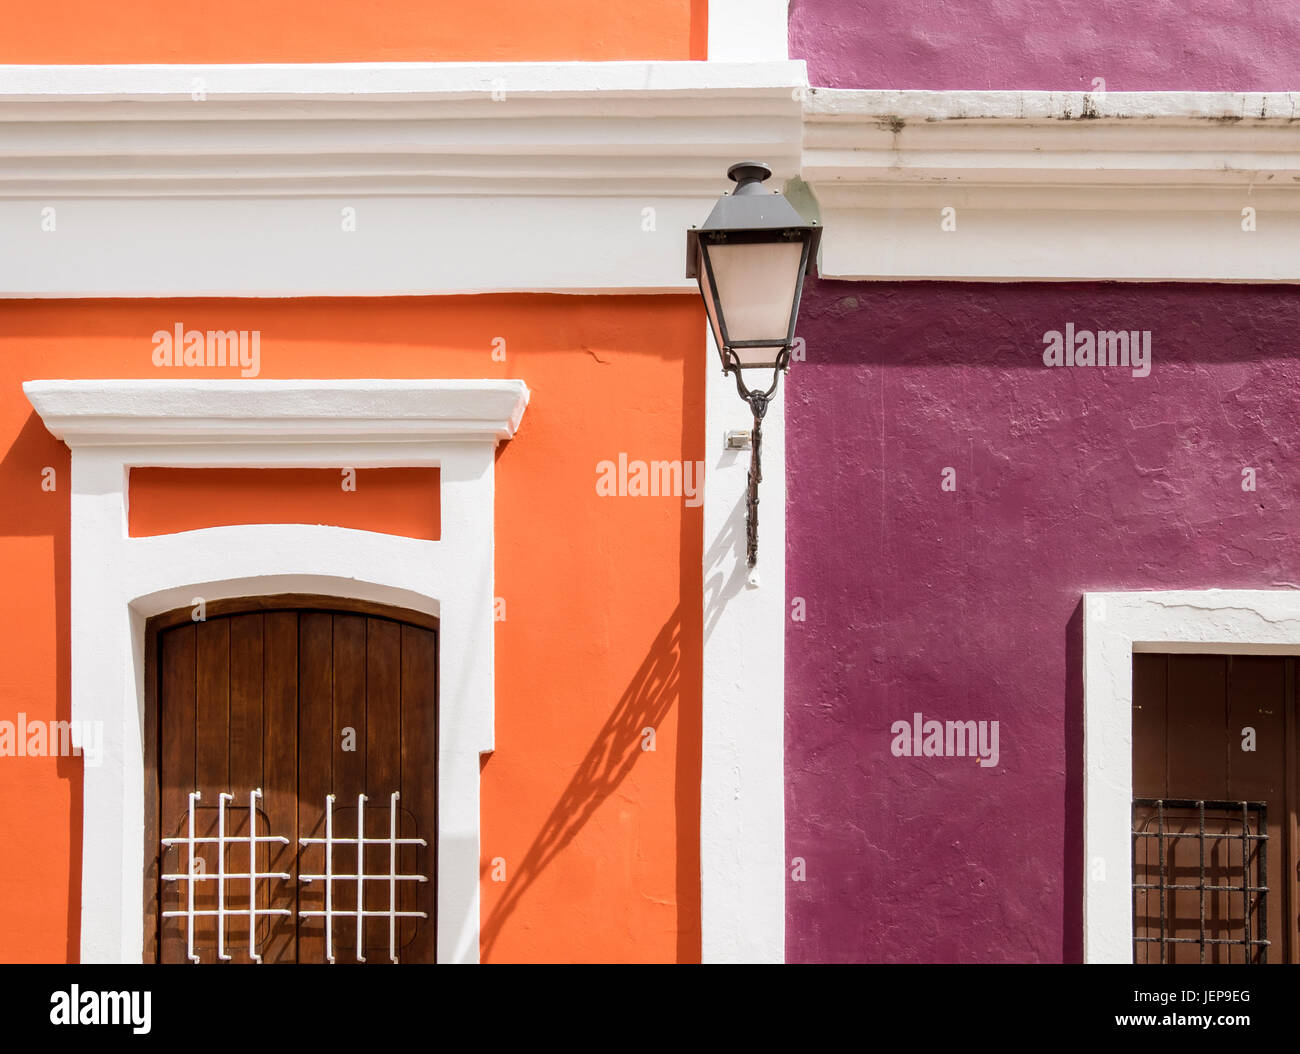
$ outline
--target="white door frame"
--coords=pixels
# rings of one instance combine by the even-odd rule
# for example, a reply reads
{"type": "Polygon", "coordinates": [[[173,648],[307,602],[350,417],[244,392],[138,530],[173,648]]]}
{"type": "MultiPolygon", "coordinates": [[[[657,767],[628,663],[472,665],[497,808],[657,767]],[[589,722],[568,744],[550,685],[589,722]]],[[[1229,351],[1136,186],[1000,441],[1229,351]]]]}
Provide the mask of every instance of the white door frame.
{"type": "Polygon", "coordinates": [[[51,432],[72,449],[71,512],[71,681],[73,722],[99,722],[103,732],[103,763],[83,769],[81,962],[141,962],[143,954],[144,797],[145,624],[149,617],[194,601],[304,591],[389,604],[437,616],[440,622],[439,675],[438,960],[477,963],[479,954],[479,755],[493,748],[494,675],[493,570],[494,453],[498,440],[514,436],[529,396],[521,381],[29,381],[23,389],[51,432]],[[439,541],[418,540],[349,529],[291,524],[220,527],[147,538],[128,537],[129,468],[135,466],[348,467],[439,466],[442,521],[439,541]]]}

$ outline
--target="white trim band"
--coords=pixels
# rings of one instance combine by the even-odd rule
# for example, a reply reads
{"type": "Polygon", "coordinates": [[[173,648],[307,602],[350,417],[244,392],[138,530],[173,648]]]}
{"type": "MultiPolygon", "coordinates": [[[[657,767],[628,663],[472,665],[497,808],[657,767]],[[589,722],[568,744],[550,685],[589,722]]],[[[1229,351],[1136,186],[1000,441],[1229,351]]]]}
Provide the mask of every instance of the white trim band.
{"type": "MultiPolygon", "coordinates": [[[[825,226],[819,273],[845,279],[1300,281],[1292,248],[1300,238],[1300,150],[1294,131],[1300,93],[1148,93],[952,92],[809,89],[802,61],[773,61],[568,63],[46,67],[0,66],[0,229],[10,250],[0,258],[0,296],[275,296],[684,290],[681,232],[707,214],[731,161],[753,156],[772,163],[777,184],[801,175],[825,226]]],[[[781,12],[774,8],[734,38],[739,55],[769,55],[781,12]]]]}
{"type": "Polygon", "coordinates": [[[502,291],[555,292],[686,290],[681,232],[700,222],[726,184],[725,169],[738,158],[761,156],[782,182],[798,173],[805,67],[801,61],[679,62],[38,67],[0,67],[0,296],[76,297],[413,295],[502,291]]]}
{"type": "Polygon", "coordinates": [[[763,470],[758,560],[751,572],[746,560],[746,492],[750,453],[725,447],[726,431],[752,428],[751,408],[737,394],[734,378],[722,374],[712,334],[705,325],[708,362],[706,374],[706,482],[704,506],[702,756],[700,829],[702,958],[705,963],[781,963],[785,957],[785,715],[786,543],[784,382],[772,398],[763,423],[763,470]]]}
{"type": "Polygon", "coordinates": [[[816,88],[806,98],[803,177],[818,198],[824,229],[820,265],[822,276],[846,279],[1147,280],[1300,281],[1294,250],[1300,231],[1300,143],[1293,123],[1300,114],[1300,93],[1109,93],[869,91],[816,88]],[[1253,229],[1246,229],[1246,208],[1253,209],[1253,229]]]}

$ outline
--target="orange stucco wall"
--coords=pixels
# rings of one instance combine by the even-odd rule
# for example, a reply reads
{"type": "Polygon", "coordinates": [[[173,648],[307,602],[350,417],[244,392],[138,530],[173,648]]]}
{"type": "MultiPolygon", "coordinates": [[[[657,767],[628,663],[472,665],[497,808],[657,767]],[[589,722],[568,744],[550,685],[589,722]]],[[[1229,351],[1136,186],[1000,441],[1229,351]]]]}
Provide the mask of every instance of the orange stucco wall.
{"type": "Polygon", "coordinates": [[[134,467],[129,471],[128,534],[132,537],[147,537],[211,527],[247,524],[311,524],[342,527],[434,541],[440,537],[440,481],[438,468],[403,467],[350,469],[342,467],[325,469],[199,468],[134,467]]]}
{"type": "MultiPolygon", "coordinates": [[[[616,458],[703,459],[704,346],[698,302],[691,296],[581,297],[521,295],[357,300],[0,301],[0,574],[7,600],[0,607],[0,719],[66,719],[69,715],[69,452],[48,434],[21,392],[22,381],[36,378],[232,376],[232,370],[153,367],[151,334],[174,326],[261,331],[261,377],[518,377],[534,393],[520,433],[498,450],[496,589],[506,618],[497,624],[496,752],[483,762],[483,956],[491,960],[694,960],[699,956],[699,815],[702,515],[678,498],[597,496],[597,463],[616,458]],[[46,467],[55,469],[55,490],[41,489],[46,467]],[[655,729],[653,752],[644,750],[646,727],[655,729]]],[[[75,960],[79,944],[81,760],[3,757],[0,765],[0,961],[75,960]]]]}
{"type": "Polygon", "coordinates": [[[5,30],[0,35],[0,63],[39,64],[339,62],[358,61],[446,62],[678,60],[707,58],[707,0],[478,0],[472,3],[433,0],[225,0],[217,7],[196,3],[161,4],[154,0],[114,0],[110,3],[88,3],[84,0],[25,0],[5,11],[5,30]]]}

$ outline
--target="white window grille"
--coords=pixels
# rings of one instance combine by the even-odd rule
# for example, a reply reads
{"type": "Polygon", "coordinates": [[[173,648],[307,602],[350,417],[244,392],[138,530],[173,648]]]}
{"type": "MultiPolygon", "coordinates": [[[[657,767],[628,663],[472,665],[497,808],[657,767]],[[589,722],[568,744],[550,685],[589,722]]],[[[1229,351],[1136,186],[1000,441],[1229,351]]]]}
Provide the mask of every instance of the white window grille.
{"type": "MultiPolygon", "coordinates": [[[[225,962],[232,958],[226,951],[226,920],[233,916],[248,916],[249,956],[256,962],[263,962],[257,950],[256,927],[259,916],[293,916],[289,908],[257,908],[258,880],[265,879],[290,880],[290,873],[256,870],[258,843],[291,844],[288,838],[274,834],[257,835],[257,801],[263,796],[260,788],[249,792],[249,829],[246,835],[226,836],[226,802],[235,800],[232,792],[218,794],[218,829],[216,837],[195,837],[195,809],[202,793],[196,790],[188,795],[188,836],[161,839],[163,847],[188,846],[188,870],[183,873],[164,873],[163,881],[186,882],[186,909],[162,911],[163,918],[177,917],[186,919],[187,958],[196,964],[202,960],[194,948],[196,919],[215,916],[217,924],[217,957],[225,962]],[[227,849],[236,844],[247,844],[249,863],[247,872],[226,872],[227,849]],[[214,910],[195,909],[196,885],[215,880],[217,905],[214,910]],[[248,907],[227,906],[227,884],[236,881],[248,882],[248,907]],[[216,847],[217,873],[206,873],[195,847],[212,844],[216,847]]],[[[398,866],[399,846],[428,846],[424,838],[398,838],[400,792],[390,794],[388,837],[365,838],[365,794],[358,794],[356,837],[336,837],[334,833],[334,794],[326,795],[325,838],[300,837],[301,846],[323,845],[325,866],[324,874],[299,874],[302,883],[324,882],[324,910],[299,910],[300,918],[323,917],[327,961],[335,962],[333,927],[335,918],[356,918],[356,960],[364,963],[364,919],[379,916],[388,919],[389,959],[398,963],[397,920],[403,918],[427,919],[427,912],[398,910],[398,882],[428,882],[426,875],[400,873],[398,866]],[[380,910],[365,910],[365,882],[387,882],[388,907],[380,910]],[[388,846],[388,871],[377,873],[365,872],[365,847],[388,846]],[[356,873],[334,873],[333,864],[335,848],[356,845],[356,873]],[[341,882],[356,882],[356,909],[334,909],[335,884],[341,882]]]]}
{"type": "Polygon", "coordinates": [[[194,963],[201,961],[194,948],[196,918],[215,916],[217,923],[217,955],[220,960],[231,960],[225,949],[226,919],[232,916],[248,915],[249,956],[256,962],[262,962],[256,943],[256,924],[259,916],[292,915],[291,909],[257,908],[257,881],[266,878],[290,879],[292,875],[282,872],[258,872],[256,865],[258,843],[290,844],[288,838],[275,835],[257,835],[257,801],[263,796],[260,788],[249,793],[249,826],[247,835],[226,837],[226,802],[235,800],[233,793],[223,792],[218,795],[218,832],[216,837],[195,837],[195,805],[201,798],[201,791],[191,791],[188,797],[188,835],[183,838],[165,838],[161,840],[163,847],[185,845],[189,847],[187,872],[162,874],[163,881],[185,881],[187,886],[185,910],[163,911],[163,917],[185,917],[186,923],[187,957],[194,963]],[[227,850],[234,844],[247,844],[249,859],[248,872],[230,873],[225,870],[227,850]],[[195,910],[195,894],[197,883],[216,881],[217,906],[215,910],[195,910]],[[245,879],[248,884],[248,908],[231,908],[226,905],[226,883],[245,879]],[[196,856],[196,846],[204,844],[216,845],[217,874],[208,874],[202,866],[202,859],[196,856]]]}
{"type": "Polygon", "coordinates": [[[356,916],[356,960],[364,963],[364,920],[368,917],[384,917],[388,919],[389,957],[394,964],[399,961],[396,939],[397,918],[428,918],[424,911],[402,911],[397,908],[397,883],[407,881],[428,882],[425,875],[399,873],[397,855],[399,846],[408,845],[428,846],[424,838],[398,838],[398,802],[401,794],[395,790],[390,797],[388,838],[365,838],[365,794],[359,794],[357,800],[357,832],[355,838],[339,838],[334,835],[333,824],[334,794],[326,795],[325,838],[299,838],[302,845],[320,844],[324,846],[325,874],[300,874],[301,882],[323,881],[325,885],[325,905],[323,910],[299,910],[300,917],[324,917],[326,960],[335,962],[332,929],[334,918],[356,916]],[[363,853],[368,845],[386,845],[389,849],[389,865],[386,873],[366,874],[363,853]],[[368,911],[363,908],[366,881],[388,883],[388,905],[386,909],[368,911]],[[333,870],[333,851],[336,846],[356,845],[356,874],[336,874],[333,870]],[[335,910],[333,898],[334,883],[356,881],[356,906],[354,910],[335,910]]]}

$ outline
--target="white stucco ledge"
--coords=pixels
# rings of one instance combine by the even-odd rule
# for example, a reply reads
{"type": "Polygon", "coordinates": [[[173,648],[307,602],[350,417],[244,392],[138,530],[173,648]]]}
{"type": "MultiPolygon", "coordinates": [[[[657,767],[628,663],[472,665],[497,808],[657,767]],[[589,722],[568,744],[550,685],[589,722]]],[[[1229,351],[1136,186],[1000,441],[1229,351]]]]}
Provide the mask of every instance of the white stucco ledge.
{"type": "Polygon", "coordinates": [[[1252,119],[1289,121],[1300,119],[1300,92],[1199,92],[1181,91],[1115,92],[1069,92],[998,90],[940,91],[924,90],[838,89],[813,87],[805,99],[805,113],[817,116],[861,116],[888,117],[902,123],[962,120],[1054,120],[1131,119],[1235,121],[1252,119]]]}
{"type": "Polygon", "coordinates": [[[893,91],[812,88],[803,99],[804,136],[801,175],[816,201],[824,228],[818,273],[836,279],[1193,281],[1300,282],[1293,249],[1300,234],[1300,93],[893,91]]]}
{"type": "Polygon", "coordinates": [[[418,103],[489,96],[499,88],[511,95],[563,97],[586,93],[652,95],[675,91],[690,100],[699,92],[764,93],[808,83],[804,61],[780,59],[721,61],[581,61],[457,63],[415,62],[56,65],[0,65],[0,102],[95,102],[108,103],[177,102],[191,110],[195,101],[273,102],[278,101],[406,101],[418,103]],[[202,86],[202,98],[196,98],[196,83],[202,86]]]}
{"type": "Polygon", "coordinates": [[[243,442],[264,443],[376,442],[499,441],[515,436],[531,394],[522,380],[367,379],[323,380],[201,379],[188,381],[113,379],[108,380],[35,380],[24,383],[23,390],[51,434],[72,446],[243,442]]]}
{"type": "Polygon", "coordinates": [[[1222,590],[1085,593],[1083,613],[1084,765],[1084,959],[1091,963],[1127,963],[1133,961],[1131,871],[1133,654],[1145,652],[1300,655],[1300,588],[1269,590],[1222,590]]]}

